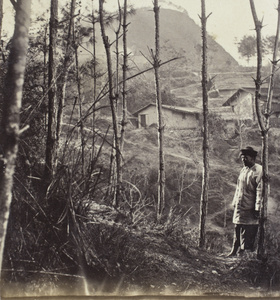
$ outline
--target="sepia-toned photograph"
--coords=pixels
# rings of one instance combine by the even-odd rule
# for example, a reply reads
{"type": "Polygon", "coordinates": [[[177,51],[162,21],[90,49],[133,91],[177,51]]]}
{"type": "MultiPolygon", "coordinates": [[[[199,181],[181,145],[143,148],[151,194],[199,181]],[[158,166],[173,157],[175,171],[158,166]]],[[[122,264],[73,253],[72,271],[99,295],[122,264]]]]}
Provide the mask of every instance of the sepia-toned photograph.
{"type": "Polygon", "coordinates": [[[234,299],[280,299],[280,40],[280,0],[0,0],[0,300],[81,300],[90,299],[99,300],[234,299]]]}

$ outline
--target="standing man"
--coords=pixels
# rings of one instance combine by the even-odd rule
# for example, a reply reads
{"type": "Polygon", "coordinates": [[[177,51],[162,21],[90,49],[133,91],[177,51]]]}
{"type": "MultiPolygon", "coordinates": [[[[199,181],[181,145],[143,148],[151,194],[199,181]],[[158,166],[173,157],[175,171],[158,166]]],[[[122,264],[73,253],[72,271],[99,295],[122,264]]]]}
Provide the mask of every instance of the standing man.
{"type": "Polygon", "coordinates": [[[262,166],[256,163],[255,163],[257,152],[253,148],[248,146],[244,149],[241,149],[240,153],[241,159],[244,165],[240,172],[235,193],[233,200],[234,213],[233,216],[233,222],[235,226],[234,236],[232,249],[228,256],[235,256],[238,251],[241,255],[246,250],[254,251],[254,244],[258,229],[259,217],[259,213],[262,196],[262,166]]]}

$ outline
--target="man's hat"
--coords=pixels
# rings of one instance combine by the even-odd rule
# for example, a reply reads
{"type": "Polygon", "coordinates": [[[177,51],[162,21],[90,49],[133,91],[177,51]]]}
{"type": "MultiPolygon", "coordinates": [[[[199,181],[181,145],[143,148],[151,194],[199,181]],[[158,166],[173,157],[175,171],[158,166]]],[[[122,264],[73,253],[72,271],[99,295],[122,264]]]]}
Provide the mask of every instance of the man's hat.
{"type": "Polygon", "coordinates": [[[256,157],[258,153],[258,152],[251,147],[249,146],[248,146],[245,148],[240,150],[240,155],[248,155],[252,157],[256,157]]]}

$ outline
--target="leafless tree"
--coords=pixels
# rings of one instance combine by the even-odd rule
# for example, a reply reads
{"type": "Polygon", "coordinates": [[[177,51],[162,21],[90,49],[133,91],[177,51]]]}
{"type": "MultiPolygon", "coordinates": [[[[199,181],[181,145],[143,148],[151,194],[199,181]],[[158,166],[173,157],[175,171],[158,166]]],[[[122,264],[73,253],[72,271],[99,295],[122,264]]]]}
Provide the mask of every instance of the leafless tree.
{"type": "MultiPolygon", "coordinates": [[[[115,65],[114,84],[114,93],[115,111],[117,119],[118,117],[118,111],[120,87],[119,82],[120,82],[119,73],[120,49],[119,44],[120,34],[122,19],[122,10],[120,5],[120,1],[118,0],[118,2],[117,28],[115,30],[115,57],[116,61],[115,65]]],[[[122,164],[122,158],[121,154],[119,158],[120,160],[120,166],[119,164],[120,169],[118,171],[117,162],[117,157],[118,153],[116,151],[116,139],[113,140],[113,145],[111,155],[110,181],[110,183],[113,187],[116,186],[120,186],[121,184],[122,176],[122,172],[121,168],[122,164]]],[[[115,192],[115,198],[114,202],[116,202],[116,198],[117,194],[115,192]]],[[[119,125],[117,123],[118,129],[119,132],[119,125]]]]}
{"type": "Polygon", "coordinates": [[[82,174],[84,174],[85,170],[85,135],[84,128],[83,109],[83,98],[82,85],[82,81],[80,72],[80,68],[78,52],[78,48],[79,46],[77,41],[75,41],[75,58],[76,74],[76,78],[78,94],[79,118],[80,116],[79,123],[80,130],[81,148],[81,156],[82,164],[81,168],[82,170],[82,174]]]}
{"type": "MultiPolygon", "coordinates": [[[[96,55],[96,23],[97,21],[95,16],[94,9],[93,0],[92,1],[92,35],[93,55],[93,105],[92,110],[93,108],[92,119],[92,129],[94,133],[95,131],[95,121],[96,115],[95,113],[96,109],[97,89],[97,71],[96,66],[97,62],[96,55]]],[[[94,157],[95,141],[95,135],[93,135],[92,142],[92,156],[91,160],[93,161],[94,157]]]]}
{"type": "Polygon", "coordinates": [[[261,21],[258,19],[255,7],[254,1],[250,0],[251,10],[255,26],[256,33],[257,53],[257,72],[255,82],[255,103],[257,118],[262,138],[262,156],[263,176],[262,180],[263,184],[262,200],[260,212],[259,225],[259,233],[257,254],[259,258],[263,258],[265,256],[266,232],[267,207],[269,188],[269,179],[268,160],[269,162],[268,152],[269,140],[268,142],[269,122],[271,114],[271,106],[274,84],[274,75],[276,71],[276,66],[278,62],[277,58],[280,30],[280,0],[278,2],[278,19],[276,37],[275,39],[273,55],[269,86],[267,96],[266,102],[263,112],[260,105],[261,95],[261,86],[263,82],[261,77],[262,73],[262,41],[261,30],[263,26],[261,21]]]}
{"type": "Polygon", "coordinates": [[[119,0],[118,1],[118,25],[116,29],[115,30],[115,48],[116,62],[116,66],[115,85],[116,109],[118,109],[119,91],[119,70],[120,52],[119,41],[120,37],[120,33],[122,21],[122,11],[119,0]]]}
{"type": "MultiPolygon", "coordinates": [[[[126,95],[127,91],[127,74],[128,66],[127,39],[127,25],[128,27],[127,20],[127,0],[124,0],[123,15],[123,21],[122,25],[123,29],[123,69],[122,78],[123,82],[122,83],[122,117],[121,128],[120,145],[121,153],[123,153],[124,143],[125,128],[127,124],[127,99],[126,95]]],[[[121,178],[122,176],[122,169],[121,171],[121,178]]]]}
{"type": "Polygon", "coordinates": [[[58,0],[51,0],[50,23],[49,51],[48,84],[48,129],[46,145],[46,155],[45,172],[44,177],[47,187],[51,182],[55,172],[57,161],[57,138],[56,134],[57,130],[57,114],[56,116],[57,108],[57,96],[56,73],[56,58],[55,60],[56,52],[57,33],[58,19],[58,0]]]}
{"type": "Polygon", "coordinates": [[[112,120],[114,136],[114,144],[116,155],[116,185],[114,191],[114,198],[113,203],[116,208],[119,204],[120,190],[120,170],[121,156],[119,144],[118,130],[118,126],[116,110],[115,96],[114,87],[113,77],[112,64],[110,48],[110,43],[105,31],[103,4],[104,0],[99,0],[99,9],[100,23],[101,31],[103,42],[105,48],[107,61],[108,76],[109,90],[109,98],[112,116],[112,120]]]}
{"type": "Polygon", "coordinates": [[[163,211],[165,203],[165,174],[164,151],[164,125],[162,109],[162,103],[160,87],[160,77],[159,73],[160,63],[160,32],[159,13],[160,9],[158,4],[158,0],[154,0],[154,7],[155,29],[155,53],[153,56],[153,63],[155,78],[156,100],[157,111],[158,121],[158,136],[159,158],[158,183],[158,192],[157,215],[157,221],[160,221],[163,211]]]}
{"type": "Polygon", "coordinates": [[[73,52],[74,52],[72,47],[73,41],[73,33],[75,8],[76,4],[76,0],[72,0],[71,3],[69,18],[69,22],[67,36],[65,53],[62,68],[61,74],[59,78],[58,95],[58,102],[57,119],[57,123],[56,138],[58,143],[60,138],[61,125],[63,121],[63,109],[65,101],[66,87],[69,70],[73,61],[72,59],[73,57],[73,52]]]}
{"type": "Polygon", "coordinates": [[[208,117],[209,113],[208,108],[208,92],[207,88],[208,84],[207,79],[207,38],[206,23],[209,16],[210,15],[206,16],[205,0],[201,0],[201,18],[200,16],[202,27],[202,79],[203,113],[203,163],[202,186],[202,190],[200,204],[200,212],[199,235],[199,247],[203,247],[205,243],[205,225],[207,212],[208,198],[209,171],[209,140],[208,117]]]}

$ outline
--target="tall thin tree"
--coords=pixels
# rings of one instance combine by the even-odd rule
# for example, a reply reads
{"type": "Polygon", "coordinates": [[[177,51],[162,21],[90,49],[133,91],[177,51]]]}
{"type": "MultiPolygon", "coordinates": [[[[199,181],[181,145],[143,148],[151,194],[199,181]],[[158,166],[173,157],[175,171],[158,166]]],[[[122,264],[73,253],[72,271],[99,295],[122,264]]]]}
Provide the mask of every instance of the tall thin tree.
{"type": "Polygon", "coordinates": [[[73,52],[74,52],[72,47],[73,43],[73,37],[74,17],[76,4],[76,0],[71,0],[70,12],[69,17],[69,22],[67,36],[66,41],[66,45],[64,59],[61,74],[59,78],[58,95],[58,103],[56,131],[56,135],[57,143],[59,144],[60,135],[61,129],[61,125],[63,121],[63,110],[65,101],[66,91],[66,87],[69,70],[73,61],[73,52]]]}
{"type": "MultiPolygon", "coordinates": [[[[96,24],[97,20],[95,16],[94,9],[93,0],[92,1],[92,35],[93,55],[93,92],[92,119],[92,129],[93,133],[95,132],[96,110],[97,88],[97,67],[96,48],[96,24]]],[[[92,148],[91,161],[93,162],[95,154],[95,135],[94,133],[92,139],[92,148]]]]}
{"type": "MultiPolygon", "coordinates": [[[[123,154],[124,141],[125,131],[125,127],[127,123],[127,96],[126,98],[127,90],[127,78],[128,62],[127,41],[127,25],[128,27],[127,20],[127,0],[124,0],[123,13],[123,21],[122,25],[123,29],[123,59],[122,88],[122,117],[121,128],[120,147],[121,151],[123,154]]],[[[121,174],[122,176],[122,171],[121,174]]]]}
{"type": "Polygon", "coordinates": [[[85,170],[85,135],[84,128],[83,109],[83,99],[82,84],[82,80],[80,70],[79,58],[78,53],[78,46],[79,48],[78,39],[77,41],[75,37],[75,47],[74,45],[75,50],[75,58],[76,74],[76,78],[78,94],[79,118],[80,117],[79,123],[80,129],[81,148],[82,174],[84,174],[85,170]]]}
{"type": "Polygon", "coordinates": [[[114,146],[116,154],[116,185],[114,189],[114,196],[113,203],[116,208],[119,204],[120,192],[120,170],[121,156],[119,144],[118,127],[115,98],[113,79],[112,62],[111,58],[110,43],[105,31],[104,13],[103,4],[104,0],[99,0],[99,9],[100,23],[101,31],[103,42],[105,48],[107,61],[108,78],[109,88],[109,98],[112,116],[112,121],[114,136],[114,146]]]}
{"type": "MultiPolygon", "coordinates": [[[[120,88],[119,85],[119,59],[120,55],[119,44],[120,33],[122,17],[122,12],[120,4],[120,1],[118,0],[118,12],[117,23],[118,21],[117,27],[115,30],[115,56],[116,62],[115,66],[114,83],[114,93],[115,111],[116,115],[118,118],[119,93],[120,88]]],[[[120,154],[120,168],[118,171],[116,159],[118,154],[116,153],[115,138],[113,141],[113,146],[111,151],[111,155],[110,182],[113,187],[117,186],[118,184],[121,185],[122,176],[121,173],[122,158],[120,154]]],[[[116,202],[116,194],[115,192],[114,197],[115,197],[114,202],[116,202]]],[[[119,127],[118,130],[119,132],[119,127]]]]}
{"type": "MultiPolygon", "coordinates": [[[[48,41],[47,43],[48,37],[47,38],[48,32],[48,25],[46,22],[44,30],[44,35],[43,44],[44,42],[43,49],[43,64],[44,68],[43,79],[43,93],[45,96],[47,89],[47,71],[48,67],[47,63],[48,47],[48,41]]],[[[46,119],[46,113],[48,112],[45,112],[45,121],[46,119]]],[[[45,123],[46,125],[46,120],[45,123]]]]}
{"type": "Polygon", "coordinates": [[[164,150],[164,125],[162,107],[162,103],[160,85],[160,76],[159,72],[160,64],[160,24],[159,15],[160,9],[158,4],[158,0],[154,0],[154,5],[155,31],[155,53],[153,56],[153,62],[155,81],[156,96],[156,100],[158,123],[158,142],[159,158],[158,181],[158,190],[157,213],[157,221],[159,222],[162,216],[163,211],[165,203],[165,173],[164,150]]]}
{"type": "Polygon", "coordinates": [[[263,112],[262,112],[260,103],[261,97],[261,93],[262,80],[261,76],[262,62],[262,41],[261,30],[263,26],[261,21],[258,19],[255,7],[254,1],[250,0],[250,4],[256,32],[257,50],[257,72],[255,82],[256,89],[255,92],[255,103],[257,118],[262,138],[262,160],[263,174],[262,181],[263,185],[262,196],[262,201],[260,211],[259,226],[258,245],[257,254],[259,259],[265,257],[266,251],[266,229],[267,211],[267,207],[269,188],[269,172],[268,165],[269,159],[268,150],[269,142],[268,137],[269,127],[270,129],[269,121],[271,114],[271,107],[274,84],[274,77],[278,61],[277,58],[280,30],[280,0],[278,2],[278,19],[274,47],[270,78],[266,102],[263,112]]]}
{"type": "Polygon", "coordinates": [[[208,81],[207,70],[207,37],[206,24],[209,14],[206,18],[205,0],[201,0],[201,17],[202,43],[202,93],[203,115],[203,165],[202,184],[202,188],[200,204],[200,212],[199,235],[199,247],[203,247],[205,243],[205,226],[207,213],[208,197],[209,173],[209,141],[208,118],[209,113],[208,108],[208,94],[207,85],[208,81]]]}
{"type": "Polygon", "coordinates": [[[115,44],[116,64],[115,85],[115,93],[116,109],[118,110],[119,91],[119,72],[120,50],[119,43],[120,33],[122,21],[122,10],[120,5],[120,1],[118,0],[118,25],[115,31],[115,35],[116,39],[115,44]]]}
{"type": "Polygon", "coordinates": [[[26,58],[28,46],[28,34],[30,22],[31,0],[18,0],[14,5],[16,11],[15,20],[15,26],[14,33],[11,44],[11,48],[8,60],[8,69],[4,85],[1,130],[1,144],[2,152],[0,158],[0,238],[0,268],[2,267],[3,253],[9,215],[10,207],[12,196],[13,178],[18,149],[18,141],[20,137],[20,112],[22,101],[22,92],[24,80],[24,75],[26,64],[26,58]]]}
{"type": "Polygon", "coordinates": [[[48,79],[48,128],[46,146],[46,153],[45,172],[44,177],[47,187],[51,183],[56,169],[57,151],[57,138],[56,134],[57,130],[57,123],[56,125],[57,117],[57,96],[56,73],[56,46],[57,38],[58,16],[58,0],[51,0],[50,22],[49,45],[49,56],[48,79]]]}

